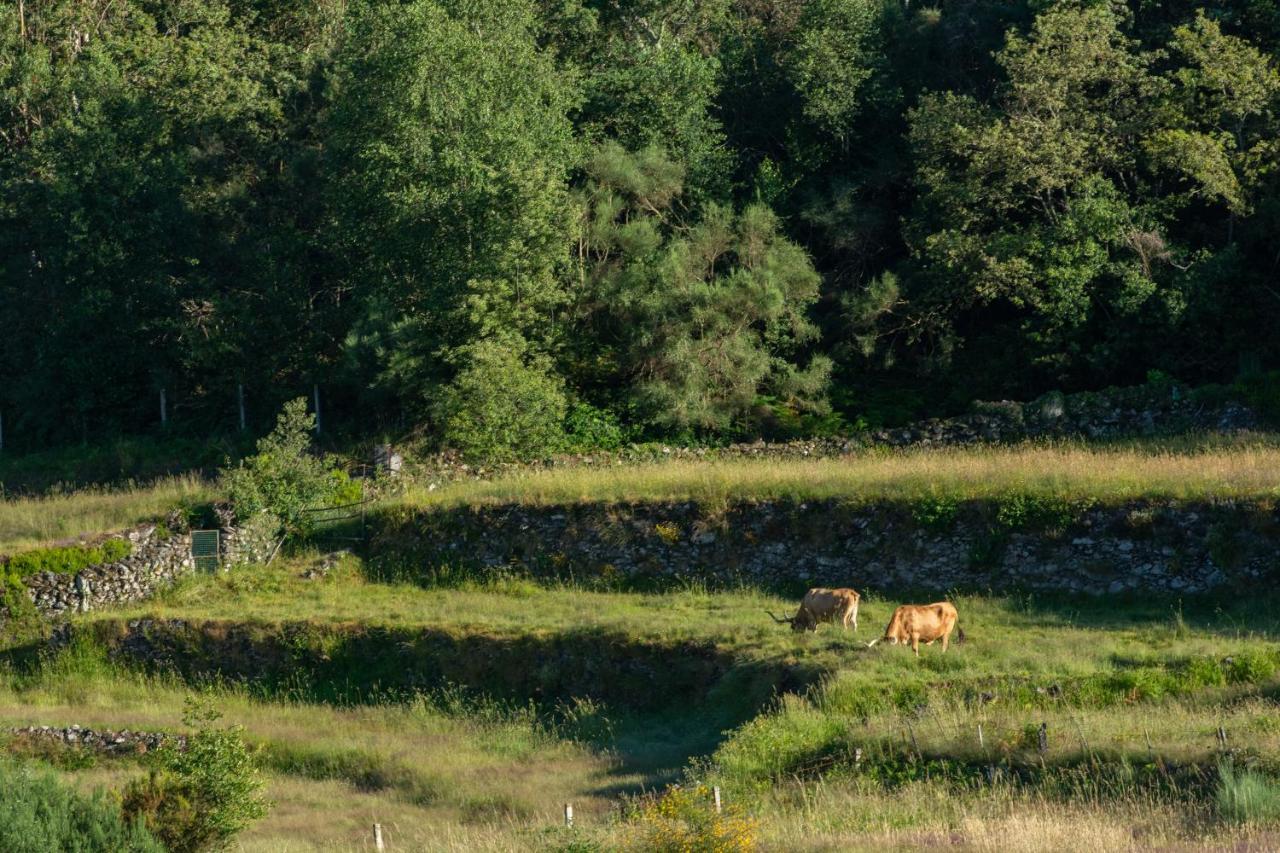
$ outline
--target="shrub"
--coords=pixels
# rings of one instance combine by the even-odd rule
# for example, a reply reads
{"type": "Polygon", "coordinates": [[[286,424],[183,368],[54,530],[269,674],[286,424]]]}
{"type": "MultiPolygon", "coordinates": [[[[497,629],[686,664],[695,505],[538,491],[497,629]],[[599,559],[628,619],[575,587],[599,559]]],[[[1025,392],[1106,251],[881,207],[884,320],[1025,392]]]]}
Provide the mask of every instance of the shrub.
{"type": "Polygon", "coordinates": [[[953,527],[959,512],[960,504],[954,496],[940,495],[921,497],[912,507],[912,515],[915,522],[928,530],[939,533],[948,531],[953,527]]]}
{"type": "Polygon", "coordinates": [[[661,797],[643,799],[630,816],[626,848],[661,853],[738,853],[757,849],[757,821],[745,815],[734,805],[728,805],[720,815],[715,812],[711,790],[704,784],[686,788],[672,785],[661,797]]]}
{"type": "Polygon", "coordinates": [[[164,847],[139,824],[126,822],[119,810],[100,794],[89,797],[82,796],[60,784],[52,775],[5,762],[0,762],[0,849],[12,853],[42,853],[49,850],[70,851],[74,853],[116,853],[123,850],[132,853],[163,853],[164,847]]]}
{"type": "Polygon", "coordinates": [[[1259,650],[1248,650],[1235,655],[1228,659],[1227,680],[1233,684],[1258,684],[1272,677],[1276,673],[1277,665],[1275,657],[1267,652],[1259,650]]]}
{"type": "Polygon", "coordinates": [[[627,432],[612,412],[604,409],[600,409],[579,401],[569,408],[565,421],[567,447],[575,451],[584,452],[603,450],[618,450],[627,440],[627,432]]]}
{"type": "Polygon", "coordinates": [[[560,450],[565,442],[564,427],[567,405],[563,382],[545,360],[527,357],[522,343],[486,340],[469,347],[467,364],[444,390],[437,407],[443,442],[471,459],[505,461],[535,457],[560,450]]]}
{"type": "Polygon", "coordinates": [[[306,509],[334,504],[346,495],[350,482],[345,473],[338,469],[334,458],[319,456],[311,452],[311,433],[314,427],[314,416],[306,412],[306,398],[297,398],[285,404],[273,431],[257,442],[257,453],[241,461],[238,466],[223,470],[223,486],[239,519],[246,520],[264,512],[277,518],[287,532],[306,532],[310,526],[306,509]]]}
{"type": "Polygon", "coordinates": [[[196,729],[184,750],[168,744],[158,752],[159,767],[146,778],[130,783],[123,796],[123,812],[129,819],[140,821],[160,839],[171,853],[191,853],[225,848],[236,835],[251,822],[265,815],[268,806],[261,795],[263,783],[239,727],[222,728],[214,725],[220,715],[206,705],[189,699],[184,721],[196,729]]]}

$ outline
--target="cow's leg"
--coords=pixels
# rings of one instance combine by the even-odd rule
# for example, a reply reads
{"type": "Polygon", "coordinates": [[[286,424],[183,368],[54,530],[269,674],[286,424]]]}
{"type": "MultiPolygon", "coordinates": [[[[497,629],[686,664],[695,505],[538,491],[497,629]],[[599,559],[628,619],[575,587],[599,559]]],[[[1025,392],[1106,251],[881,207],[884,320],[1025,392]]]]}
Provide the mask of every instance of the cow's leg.
{"type": "Polygon", "coordinates": [[[854,632],[856,633],[858,625],[857,622],[858,604],[855,600],[852,610],[852,620],[854,632]]]}
{"type": "Polygon", "coordinates": [[[919,635],[912,634],[911,641],[912,648],[914,653],[917,658],[919,657],[919,653],[918,649],[919,645],[919,635]]]}
{"type": "Polygon", "coordinates": [[[942,641],[942,650],[944,654],[948,650],[949,642],[949,632],[943,634],[942,641]]]}

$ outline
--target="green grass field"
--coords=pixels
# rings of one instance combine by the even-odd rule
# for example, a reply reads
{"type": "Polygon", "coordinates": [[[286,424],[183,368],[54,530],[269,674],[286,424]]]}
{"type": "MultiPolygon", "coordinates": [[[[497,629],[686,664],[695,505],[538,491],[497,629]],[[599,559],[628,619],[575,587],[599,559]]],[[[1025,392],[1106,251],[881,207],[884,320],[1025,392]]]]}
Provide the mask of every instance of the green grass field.
{"type": "MultiPolygon", "coordinates": [[[[383,585],[365,580],[353,556],[321,582],[299,577],[314,558],[303,554],[275,567],[187,581],[152,605],[85,618],[175,617],[271,623],[303,617],[319,625],[420,626],[486,636],[552,636],[592,626],[657,642],[705,641],[746,663],[766,661],[828,674],[807,691],[761,702],[746,721],[717,732],[714,709],[691,707],[643,714],[587,701],[568,714],[548,704],[486,701],[482,685],[426,690],[413,699],[373,695],[339,706],[255,692],[252,685],[197,686],[172,674],[142,674],[111,663],[92,645],[80,645],[33,668],[14,662],[0,680],[0,720],[4,725],[61,724],[150,729],[178,728],[183,698],[195,689],[209,691],[230,720],[243,724],[261,752],[276,809],[243,838],[248,850],[351,849],[378,820],[403,849],[548,849],[566,840],[558,825],[564,801],[576,804],[579,838],[608,850],[631,839],[634,826],[618,817],[618,799],[677,779],[704,779],[757,819],[756,836],[765,849],[907,848],[937,842],[969,849],[994,849],[1012,833],[1022,849],[1049,849],[1078,837],[1070,827],[1081,825],[1102,850],[1168,844],[1197,846],[1266,837],[1270,822],[1225,815],[1218,805],[1219,726],[1239,763],[1252,767],[1270,796],[1280,747],[1280,712],[1276,705],[1280,618],[1269,600],[1202,608],[1170,600],[1113,607],[1101,602],[971,596],[957,599],[967,640],[948,652],[863,645],[882,628],[896,600],[868,600],[857,635],[826,625],[813,635],[796,636],[763,614],[788,603],[758,591],[606,593],[513,580],[446,590],[383,585]],[[1035,734],[1043,722],[1050,738],[1042,754],[1035,734]]],[[[135,763],[100,759],[84,767],[54,758],[80,786],[115,785],[144,769],[135,763]]]]}
{"type": "MultiPolygon", "coordinates": [[[[868,646],[900,601],[888,591],[867,590],[857,634],[829,626],[798,636],[765,615],[795,607],[770,590],[689,585],[660,592],[612,591],[509,574],[458,576],[447,587],[384,582],[356,555],[343,556],[320,580],[303,575],[331,562],[316,548],[298,545],[272,565],[186,579],[151,602],[73,617],[73,644],[54,655],[22,642],[0,652],[0,730],[31,724],[180,731],[183,701],[205,693],[256,745],[274,808],[240,839],[248,851],[369,849],[373,822],[384,825],[391,850],[848,850],[1273,849],[1280,840],[1280,603],[1271,590],[1193,598],[1092,599],[998,594],[954,596],[967,641],[950,649],[868,646]],[[146,619],[170,620],[211,643],[173,646],[186,658],[144,669],[117,654],[130,625],[146,619]],[[695,824],[721,841],[692,849],[682,832],[695,824]],[[717,820],[706,785],[719,787],[730,813],[717,820]],[[563,828],[563,804],[575,805],[576,827],[563,828]],[[675,781],[685,793],[653,799],[675,781]]],[[[1280,486],[1280,449],[1255,441],[986,449],[965,451],[872,453],[842,460],[677,463],[625,469],[555,469],[417,491],[392,498],[422,505],[803,496],[860,499],[997,496],[1009,491],[1121,500],[1135,497],[1272,499],[1280,486]]],[[[153,488],[0,502],[1,550],[153,518],[174,501],[209,497],[197,480],[173,480],[153,488]]],[[[117,788],[148,771],[145,758],[114,759],[1,737],[13,755],[49,765],[76,786],[117,788]]]]}

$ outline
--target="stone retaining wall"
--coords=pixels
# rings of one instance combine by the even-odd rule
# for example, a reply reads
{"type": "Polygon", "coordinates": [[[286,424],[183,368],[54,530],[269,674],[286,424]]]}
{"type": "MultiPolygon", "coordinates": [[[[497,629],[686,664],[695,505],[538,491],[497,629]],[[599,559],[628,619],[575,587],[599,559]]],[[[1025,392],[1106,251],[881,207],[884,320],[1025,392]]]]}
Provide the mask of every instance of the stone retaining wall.
{"type": "Polygon", "coordinates": [[[1006,590],[1020,589],[1096,594],[1129,592],[1198,593],[1230,586],[1249,587],[1280,576],[1280,517],[1273,506],[1253,503],[1178,503],[1136,502],[1115,506],[1022,503],[1010,508],[993,501],[955,505],[858,505],[834,501],[742,502],[712,513],[692,503],[424,510],[381,521],[372,546],[372,568],[385,576],[404,578],[466,567],[483,572],[515,572],[654,585],[698,579],[714,583],[745,583],[776,588],[849,585],[859,589],[1006,590]]]}
{"type": "MultiPolygon", "coordinates": [[[[26,577],[23,582],[37,610],[50,617],[147,599],[158,590],[193,570],[190,532],[174,533],[167,525],[146,524],[117,535],[132,542],[131,554],[116,562],[88,567],[74,575],[45,572],[26,577]]],[[[237,528],[229,515],[220,514],[222,563],[224,567],[266,561],[277,523],[270,519],[237,528]]]]}
{"type": "Polygon", "coordinates": [[[29,595],[39,611],[48,617],[75,611],[85,611],[108,605],[125,603],[148,598],[160,587],[168,584],[192,569],[189,534],[170,532],[165,528],[150,523],[119,535],[133,543],[131,554],[117,562],[89,567],[74,575],[45,572],[24,578],[29,595]]]}

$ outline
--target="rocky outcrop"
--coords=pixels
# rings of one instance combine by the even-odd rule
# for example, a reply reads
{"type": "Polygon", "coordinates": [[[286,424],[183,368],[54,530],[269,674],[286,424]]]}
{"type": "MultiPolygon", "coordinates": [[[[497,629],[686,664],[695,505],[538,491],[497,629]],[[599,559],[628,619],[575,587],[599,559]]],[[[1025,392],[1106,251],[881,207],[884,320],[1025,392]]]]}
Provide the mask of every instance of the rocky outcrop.
{"type": "Polygon", "coordinates": [[[992,500],[958,504],[855,504],[839,501],[746,501],[710,511],[692,503],[539,507],[515,506],[424,511],[384,521],[372,544],[372,569],[399,578],[467,567],[479,572],[514,572],[640,587],[703,580],[713,584],[748,584],[782,589],[822,585],[878,590],[1034,590],[1094,594],[1129,592],[1192,594],[1229,586],[1245,587],[1280,576],[1280,517],[1271,505],[1239,502],[1199,503],[1135,502],[1109,506],[1015,498],[1008,507],[992,500]]]}

